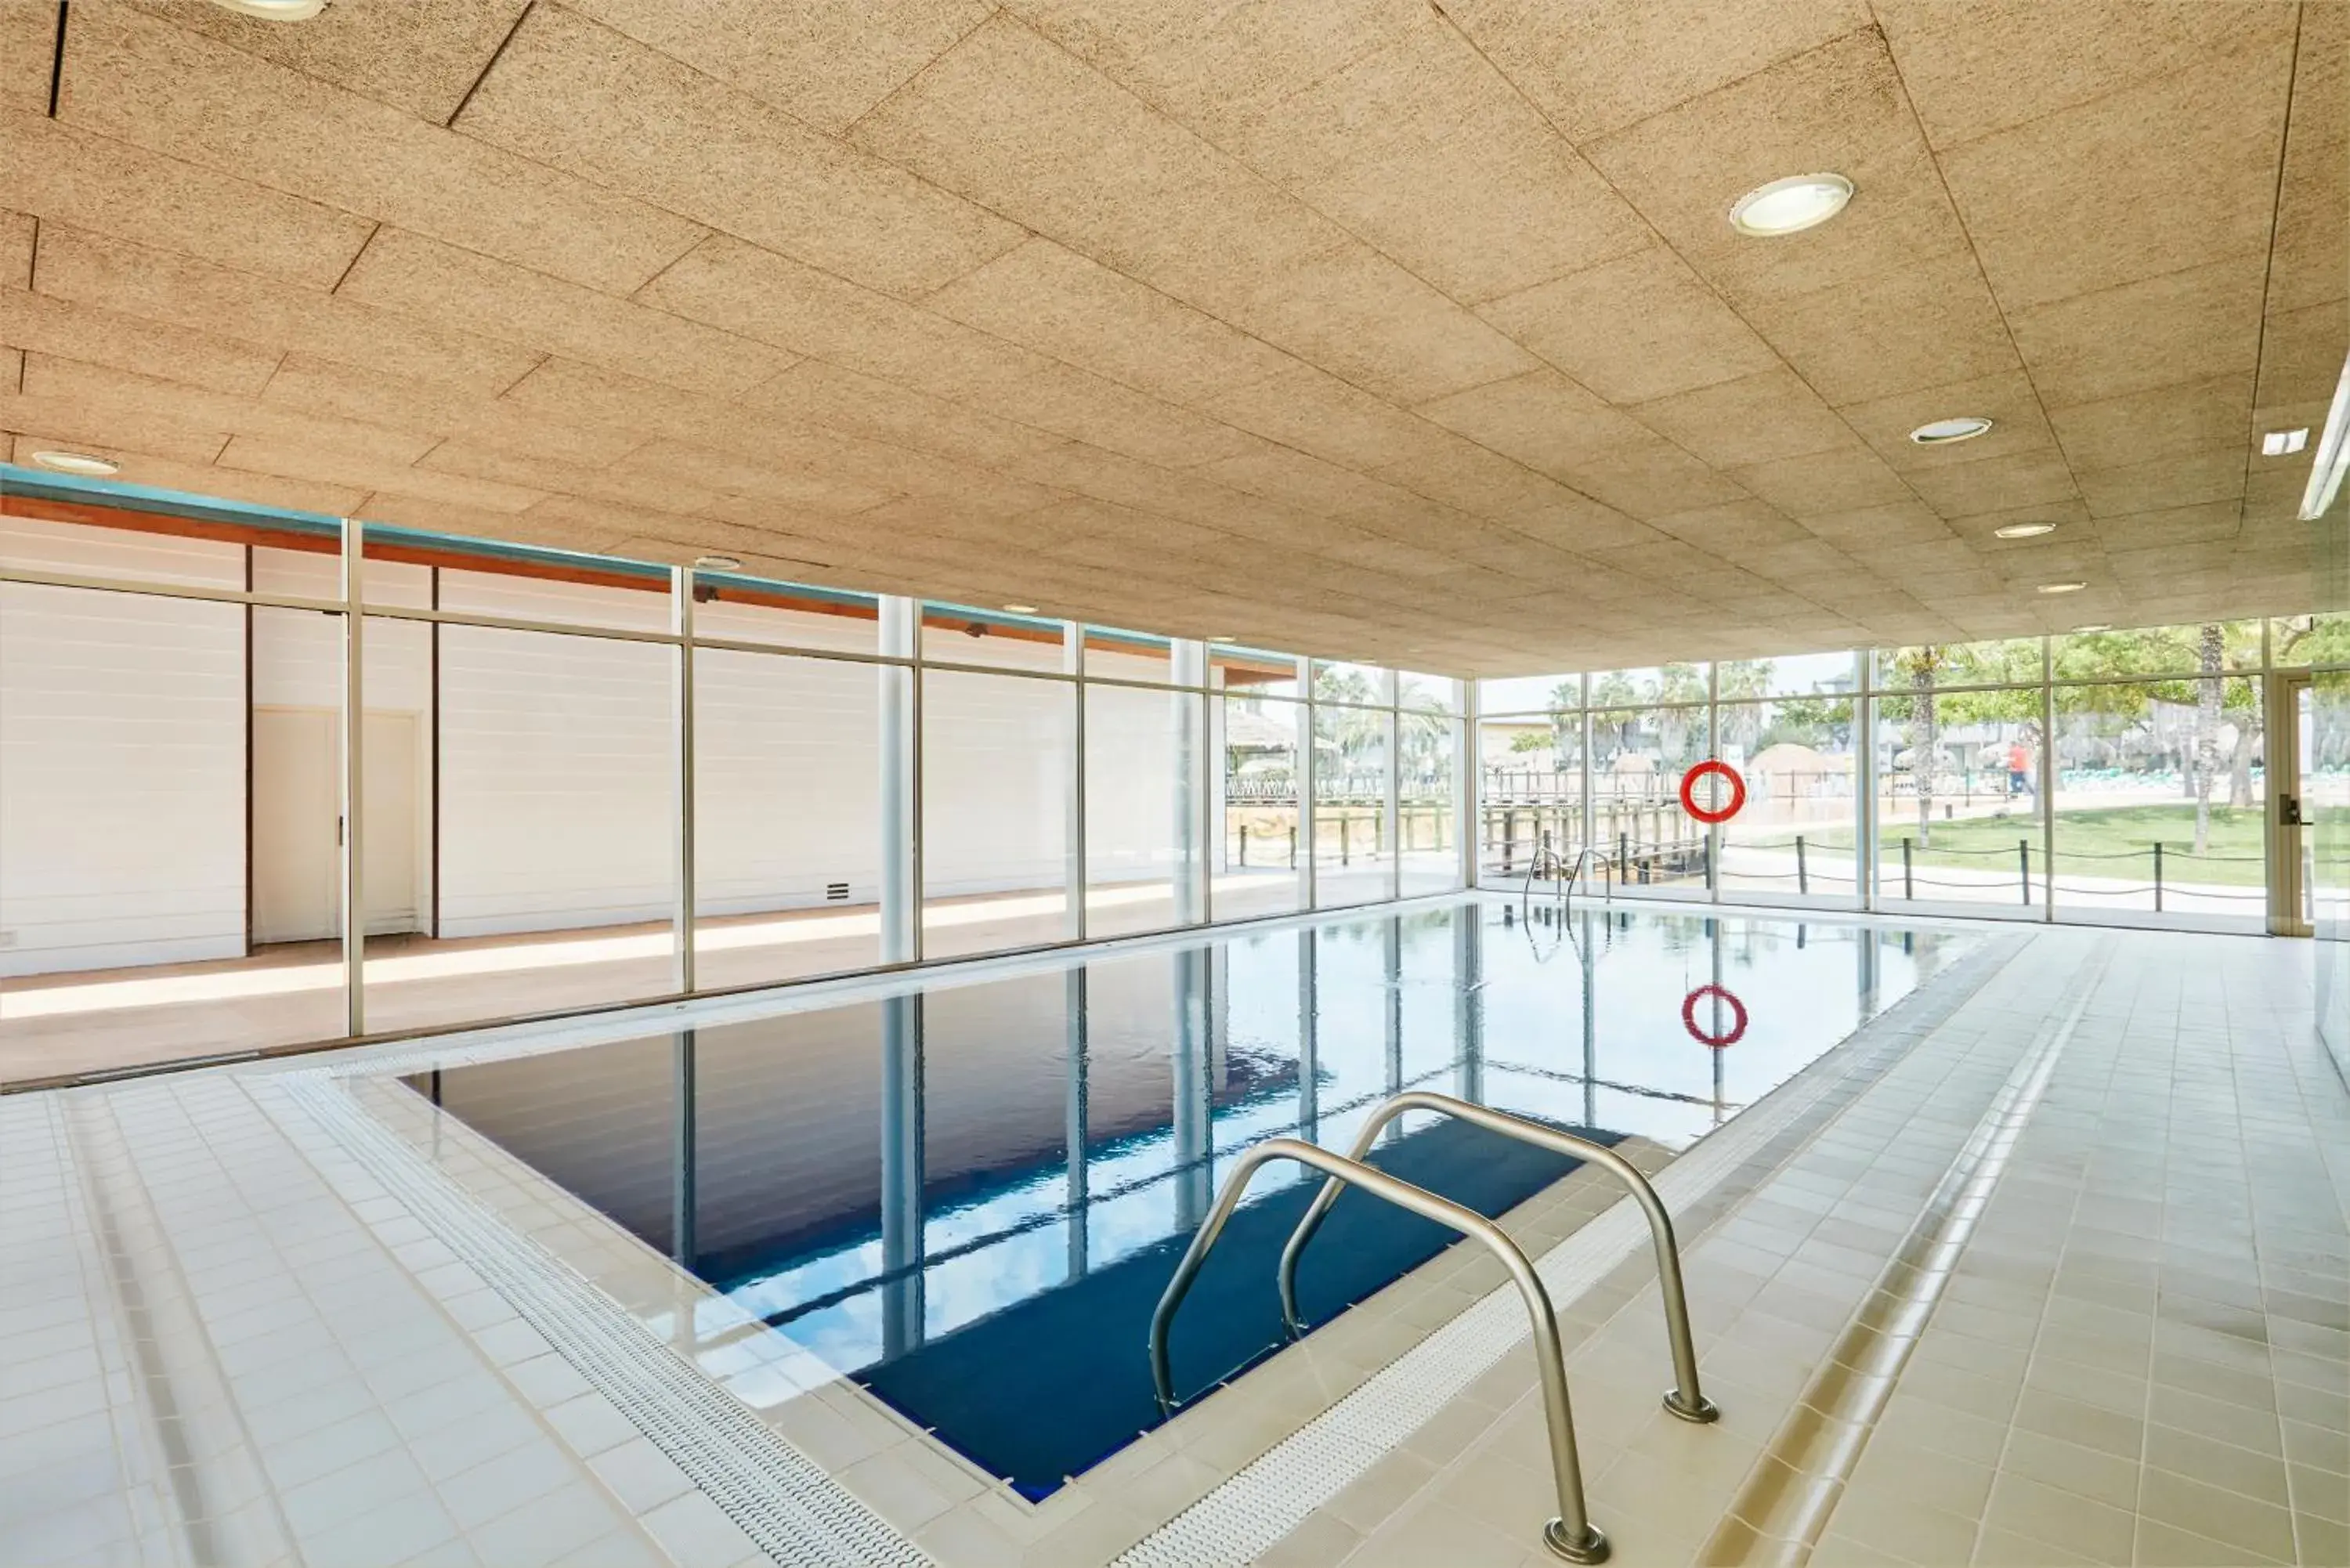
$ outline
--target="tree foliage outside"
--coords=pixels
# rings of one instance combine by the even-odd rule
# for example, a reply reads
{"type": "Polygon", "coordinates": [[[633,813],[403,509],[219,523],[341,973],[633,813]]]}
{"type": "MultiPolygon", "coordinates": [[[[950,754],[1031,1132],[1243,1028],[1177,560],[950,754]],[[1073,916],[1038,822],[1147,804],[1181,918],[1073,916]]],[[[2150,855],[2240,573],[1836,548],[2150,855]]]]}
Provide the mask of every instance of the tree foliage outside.
{"type": "MultiPolygon", "coordinates": [[[[2258,667],[2261,623],[2243,622],[2100,631],[2059,636],[2049,644],[2050,672],[2056,683],[2057,759],[2090,742],[2114,749],[2129,732],[2149,730],[2158,704],[2192,709],[2194,734],[2182,770],[2183,788],[2196,805],[2195,853],[2208,847],[2213,792],[2221,776],[2230,779],[2229,805],[2242,806],[2251,799],[2250,770],[2262,743],[2261,701],[2251,681],[2220,680],[2229,670],[2258,667]],[[2222,753],[2221,732],[2232,721],[2234,743],[2222,753]]],[[[1974,644],[1903,648],[1886,656],[1884,685],[1904,691],[1881,703],[1887,718],[1904,725],[1922,844],[1930,843],[1933,801],[1943,756],[1942,731],[1952,726],[2007,725],[2037,761],[2040,734],[2041,640],[2034,638],[1974,644]]]]}

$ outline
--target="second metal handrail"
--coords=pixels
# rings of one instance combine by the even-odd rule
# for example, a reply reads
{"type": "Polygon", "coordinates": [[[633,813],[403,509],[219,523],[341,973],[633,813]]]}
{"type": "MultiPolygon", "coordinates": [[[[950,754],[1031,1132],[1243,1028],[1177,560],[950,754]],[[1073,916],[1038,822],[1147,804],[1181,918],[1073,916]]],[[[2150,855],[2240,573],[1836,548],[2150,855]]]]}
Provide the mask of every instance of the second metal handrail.
{"type": "Polygon", "coordinates": [[[1565,888],[1570,898],[1575,881],[1587,879],[1588,867],[1596,863],[1598,867],[1606,887],[1606,897],[1611,903],[1614,879],[1614,865],[1587,844],[1579,849],[1565,879],[1565,888]]]}
{"type": "MultiPolygon", "coordinates": [[[[1451,1096],[1415,1090],[1389,1097],[1366,1121],[1350,1151],[1350,1162],[1362,1168],[1361,1161],[1385,1127],[1408,1111],[1421,1110],[1451,1116],[1562,1155],[1598,1166],[1623,1181],[1645,1212],[1650,1227],[1677,1386],[1664,1396],[1665,1409],[1683,1419],[1702,1424],[1718,1418],[1719,1409],[1701,1394],[1677,1246],[1670,1218],[1644,1175],[1611,1147],[1531,1120],[1451,1096]]],[[[1284,1248],[1279,1265],[1278,1282],[1284,1322],[1294,1336],[1305,1331],[1296,1305],[1295,1281],[1298,1260],[1343,1188],[1355,1179],[1333,1170],[1284,1248]]]]}
{"type": "Polygon", "coordinates": [[[1278,1137],[1256,1145],[1243,1154],[1173,1274],[1152,1317],[1148,1347],[1157,1398],[1163,1415],[1175,1411],[1167,1339],[1173,1317],[1254,1173],[1268,1163],[1285,1158],[1323,1171],[1331,1178],[1329,1186],[1352,1185],[1483,1243],[1503,1261],[1525,1302],[1532,1325],[1560,1511],[1544,1528],[1545,1545],[1566,1561],[1582,1563],[1604,1563],[1610,1550],[1605,1535],[1587,1519],[1555,1314],[1546,1291],[1523,1251],[1489,1218],[1377,1168],[1301,1140],[1278,1137]]]}
{"type": "Polygon", "coordinates": [[[1554,848],[1549,830],[1542,831],[1534,855],[1530,857],[1522,888],[1521,909],[1530,909],[1533,887],[1537,880],[1549,880],[1556,887],[1558,901],[1562,909],[1569,905],[1575,882],[1585,878],[1595,859],[1607,881],[1607,897],[1612,903],[1613,865],[1588,845],[1580,846],[1571,861],[1554,848]]]}

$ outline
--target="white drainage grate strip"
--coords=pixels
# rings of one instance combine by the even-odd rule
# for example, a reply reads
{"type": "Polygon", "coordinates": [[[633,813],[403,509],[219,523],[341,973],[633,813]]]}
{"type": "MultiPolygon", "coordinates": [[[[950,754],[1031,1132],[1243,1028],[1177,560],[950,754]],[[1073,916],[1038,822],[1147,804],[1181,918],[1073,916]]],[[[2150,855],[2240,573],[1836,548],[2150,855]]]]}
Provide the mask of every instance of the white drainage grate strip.
{"type": "MultiPolygon", "coordinates": [[[[1117,1568],[1193,1568],[1201,1563],[1248,1563],[1264,1552],[1384,1455],[1396,1448],[1529,1335],[1523,1306],[1513,1287],[1502,1286],[1480,1301],[1114,1561],[1117,1568]]],[[[2024,947],[2019,942],[1996,944],[1953,969],[1929,1021],[1909,1007],[1896,1007],[1852,1042],[1839,1070],[1789,1084],[1702,1141],[1652,1182],[1669,1210],[1685,1212],[1782,1129],[1877,1057],[1864,1043],[1912,1037],[1952,1011],[2024,947]]],[[[1536,1270],[1557,1307],[1565,1307],[1650,1241],[1646,1220],[1627,1196],[1539,1259],[1536,1270]]]]}
{"type": "Polygon", "coordinates": [[[510,1304],[777,1563],[870,1568],[928,1568],[931,1559],[742,1405],[534,1240],[504,1226],[372,1118],[333,1079],[305,1075],[281,1077],[275,1084],[331,1134],[341,1147],[510,1304]]]}

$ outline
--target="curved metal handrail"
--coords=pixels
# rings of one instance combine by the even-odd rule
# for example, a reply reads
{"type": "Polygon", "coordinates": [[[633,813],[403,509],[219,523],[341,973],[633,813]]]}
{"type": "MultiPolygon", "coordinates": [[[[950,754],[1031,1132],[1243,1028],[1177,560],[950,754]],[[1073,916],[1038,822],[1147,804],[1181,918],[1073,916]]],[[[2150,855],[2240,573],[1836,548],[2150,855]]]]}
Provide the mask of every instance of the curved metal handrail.
{"type": "Polygon", "coordinates": [[[1530,1314],[1560,1511],[1545,1527],[1544,1542],[1555,1554],[1577,1563],[1603,1563],[1610,1553],[1607,1538],[1587,1519],[1555,1312],[1546,1291],[1523,1251],[1487,1217],[1377,1168],[1301,1140],[1278,1137],[1255,1145],[1242,1155],[1180,1263],[1153,1314],[1148,1347],[1156,1393],[1163,1415],[1176,1410],[1169,1360],[1168,1335],[1174,1315],[1256,1170],[1284,1158],[1324,1171],[1336,1183],[1342,1180],[1483,1243],[1502,1260],[1519,1289],[1530,1314]]]}
{"type": "Polygon", "coordinates": [[[1578,880],[1587,881],[1589,866],[1596,863],[1607,889],[1606,898],[1611,904],[1614,877],[1614,865],[1587,844],[1579,849],[1565,880],[1565,886],[1570,899],[1574,887],[1578,880]]]}
{"type": "MultiPolygon", "coordinates": [[[[1560,869],[1563,862],[1552,846],[1551,834],[1547,829],[1540,831],[1535,849],[1529,858],[1522,887],[1521,913],[1530,913],[1532,894],[1534,883],[1543,878],[1544,866],[1549,867],[1548,880],[1558,885],[1560,869]]],[[[1563,909],[1567,899],[1567,888],[1560,884],[1559,901],[1563,909]]]]}
{"type": "MultiPolygon", "coordinates": [[[[1383,1129],[1408,1110],[1423,1110],[1454,1117],[1605,1168],[1624,1182],[1647,1215],[1651,1230],[1677,1386],[1664,1395],[1664,1407],[1679,1418],[1701,1424],[1718,1419],[1719,1409],[1701,1394],[1677,1247],[1670,1219],[1646,1177],[1614,1149],[1537,1122],[1447,1096],[1414,1090],[1389,1097],[1365,1122],[1349,1156],[1358,1163],[1383,1129]]],[[[1305,1331],[1296,1306],[1295,1280],[1298,1260],[1347,1179],[1334,1171],[1285,1246],[1279,1265],[1278,1282],[1284,1322],[1293,1336],[1305,1331]]]]}
{"type": "Polygon", "coordinates": [[[1587,845],[1579,847],[1571,862],[1553,846],[1551,834],[1545,829],[1540,835],[1535,850],[1529,859],[1522,886],[1521,912],[1530,912],[1533,887],[1537,880],[1550,880],[1555,887],[1559,907],[1564,910],[1570,903],[1575,882],[1587,878],[1589,867],[1596,861],[1606,880],[1607,900],[1612,903],[1614,865],[1587,845]]]}

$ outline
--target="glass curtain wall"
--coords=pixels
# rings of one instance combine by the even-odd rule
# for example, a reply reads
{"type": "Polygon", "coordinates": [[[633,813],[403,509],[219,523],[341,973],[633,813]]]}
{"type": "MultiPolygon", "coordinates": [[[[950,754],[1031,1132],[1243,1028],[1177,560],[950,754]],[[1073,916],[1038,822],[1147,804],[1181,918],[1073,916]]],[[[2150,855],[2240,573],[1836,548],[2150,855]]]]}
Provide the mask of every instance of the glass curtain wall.
{"type": "MultiPolygon", "coordinates": [[[[2350,617],[2324,616],[2119,630],[2096,627],[2061,636],[1558,676],[1481,681],[1477,722],[1481,876],[1491,885],[1523,880],[1547,836],[1568,865],[1584,846],[1617,877],[1617,893],[2226,929],[2262,929],[2270,881],[2267,682],[2271,671],[2350,668],[2350,617]],[[1744,795],[1735,813],[1710,829],[1690,820],[1678,792],[1690,769],[1709,760],[1735,772],[1744,795]]],[[[2324,791],[2340,748],[2314,731],[2305,743],[2308,789],[2324,791]]],[[[1700,775],[1690,793],[1706,812],[1725,806],[1726,778],[1700,775]]]]}
{"type": "Polygon", "coordinates": [[[1618,886],[1703,890],[1711,882],[1709,832],[1682,806],[1680,788],[1685,774],[1707,756],[1710,714],[1700,707],[1642,710],[1602,709],[1590,714],[1592,799],[1589,806],[1596,850],[1609,865],[1618,886]]]}
{"type": "Polygon", "coordinates": [[[1584,764],[1586,752],[1585,678],[1578,674],[1490,680],[1480,683],[1476,735],[1478,864],[1481,880],[1504,884],[1522,880],[1536,868],[1548,872],[1553,856],[1573,857],[1590,842],[1584,764]]]}
{"type": "Polygon", "coordinates": [[[1739,771],[1748,792],[1743,807],[1716,830],[1719,840],[1717,879],[1726,897],[1766,901],[1787,896],[1858,907],[1859,896],[1855,784],[1855,700],[1850,694],[1720,703],[1715,717],[1722,759],[1739,771]]]}
{"type": "MultiPolygon", "coordinates": [[[[882,961],[879,920],[880,802],[864,782],[878,777],[881,753],[881,689],[873,668],[858,662],[703,647],[694,650],[695,949],[697,983],[720,988],[773,982],[871,967],[882,961]]],[[[697,632],[713,618],[697,613],[697,632]]]]}
{"type": "Polygon", "coordinates": [[[0,521],[0,1085],[529,1016],[1456,888],[1464,713],[1458,681],[986,610],[504,544],[5,469],[12,514],[0,521]]]}
{"type": "MultiPolygon", "coordinates": [[[[1712,754],[1708,665],[1686,663],[1594,674],[1589,681],[1589,817],[1593,847],[1620,886],[1705,891],[1712,880],[1711,833],[1684,805],[1683,778],[1712,754]]],[[[1708,797],[1690,796],[1710,810],[1715,781],[1707,777],[1708,797]]]]}
{"type": "Polygon", "coordinates": [[[1087,935],[1095,939],[1197,924],[1203,917],[1200,875],[1204,860],[1201,839],[1206,828],[1203,697],[1195,691],[1088,683],[1084,689],[1086,890],[1087,935]]]}
{"type": "Polygon", "coordinates": [[[2043,639],[2023,639],[1987,643],[1898,649],[1878,653],[1875,667],[1878,885],[1879,898],[1895,903],[1958,904],[2033,911],[2044,897],[2047,864],[2041,760],[2045,715],[2043,639]]]}
{"type": "Polygon", "coordinates": [[[1460,885],[1461,856],[1458,832],[1464,726],[1461,714],[1461,683],[1443,677],[1399,671],[1397,677],[1397,827],[1399,893],[1406,897],[1447,891],[1460,885]]]}
{"type": "MultiPolygon", "coordinates": [[[[2294,857],[2304,868],[2304,907],[2314,939],[2316,1034],[2345,1077],[2350,1077],[2350,769],[2344,739],[2350,736],[2350,673],[2321,668],[2330,663],[2350,663],[2350,616],[2316,615],[2270,624],[2268,655],[2277,664],[2313,669],[2307,685],[2275,681],[2281,703],[2270,722],[2300,740],[2301,776],[2293,781],[2303,804],[2294,857]]],[[[2314,523],[2313,564],[2324,603],[2350,604],[2350,490],[2337,490],[2314,523]]],[[[2285,781],[2270,780],[2270,794],[2285,781]]]]}
{"type": "Polygon", "coordinates": [[[1220,664],[1215,672],[1226,681],[1222,692],[1210,696],[1210,717],[1218,731],[1211,753],[1221,758],[1216,782],[1221,839],[1212,890],[1216,911],[1226,918],[1289,913],[1305,907],[1308,846],[1300,841],[1305,824],[1299,806],[1305,749],[1310,739],[1305,703],[1290,697],[1269,695],[1230,683],[1230,666],[1220,664]]]}
{"type": "Polygon", "coordinates": [[[956,956],[1071,940],[1079,934],[1075,820],[1076,689],[1071,684],[927,667],[921,673],[921,950],[925,957],[956,956]]]}
{"type": "Polygon", "coordinates": [[[1313,664],[1313,868],[1315,907],[1325,909],[1363,904],[1394,897],[1399,861],[1395,845],[1396,801],[1394,683],[1391,673],[1358,665],[1315,660],[1313,664]]]}

